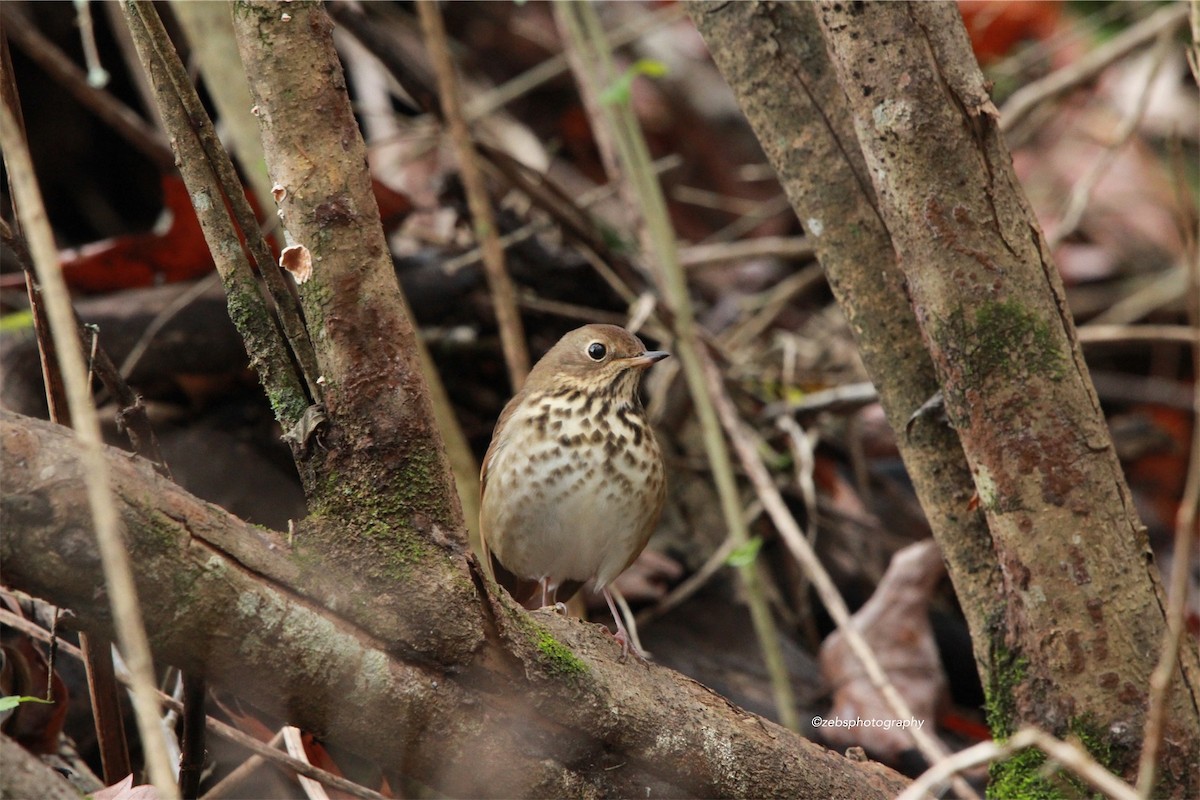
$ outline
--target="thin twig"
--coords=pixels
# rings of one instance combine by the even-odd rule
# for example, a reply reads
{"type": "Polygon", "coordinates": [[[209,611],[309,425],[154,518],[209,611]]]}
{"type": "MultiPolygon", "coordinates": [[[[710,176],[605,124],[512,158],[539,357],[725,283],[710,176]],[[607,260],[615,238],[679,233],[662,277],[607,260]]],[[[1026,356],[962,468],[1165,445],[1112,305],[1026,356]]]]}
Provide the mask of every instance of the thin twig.
{"type": "Polygon", "coordinates": [[[1091,319],[1088,325],[1128,324],[1143,318],[1186,295],[1189,281],[1185,266],[1182,262],[1155,274],[1147,283],[1126,294],[1091,319]]]}
{"type": "MultiPolygon", "coordinates": [[[[897,719],[913,719],[913,712],[887,676],[875,655],[852,621],[849,609],[782,497],[751,438],[743,430],[741,421],[733,404],[726,391],[720,371],[710,359],[704,358],[704,364],[709,392],[724,427],[758,496],[785,544],[805,571],[830,615],[844,636],[851,650],[861,663],[868,678],[897,719]]],[[[932,737],[919,728],[909,726],[908,731],[920,751],[932,765],[945,755],[944,747],[932,737]]],[[[957,781],[955,788],[964,797],[978,797],[964,781],[957,781]]]]}
{"type": "Polygon", "coordinates": [[[218,273],[214,272],[188,286],[151,320],[121,363],[119,370],[120,376],[127,380],[138,363],[163,327],[169,323],[173,318],[212,288],[219,278],[218,273]]]}
{"type": "Polygon", "coordinates": [[[617,223],[621,229],[638,229],[644,233],[645,221],[638,225],[636,214],[639,205],[632,182],[624,172],[630,165],[623,165],[618,155],[616,142],[617,128],[609,109],[601,102],[600,96],[605,86],[596,86],[596,81],[588,78],[596,67],[596,53],[589,57],[588,46],[607,50],[607,41],[601,43],[589,42],[581,24],[582,15],[577,16],[567,3],[557,2],[552,5],[554,18],[567,62],[574,76],[579,98],[591,125],[592,138],[609,184],[615,186],[621,202],[617,223]]]}
{"type": "Polygon", "coordinates": [[[108,71],[104,69],[100,61],[99,53],[96,43],[93,21],[89,4],[85,2],[75,2],[76,24],[79,30],[82,48],[84,54],[85,62],[88,66],[87,80],[90,85],[100,88],[107,84],[110,79],[108,71]]]}
{"type": "MultiPolygon", "coordinates": [[[[1182,671],[1179,653],[1184,632],[1191,568],[1191,550],[1195,542],[1200,520],[1200,384],[1192,386],[1193,402],[1191,451],[1184,492],[1176,515],[1172,567],[1167,595],[1168,603],[1166,613],[1167,630],[1162,643],[1162,651],[1150,678],[1147,717],[1138,769],[1137,792],[1143,800],[1150,797],[1154,787],[1158,758],[1167,719],[1168,691],[1177,671],[1182,671]]],[[[1200,375],[1200,261],[1197,257],[1196,239],[1189,237],[1190,286],[1188,311],[1193,332],[1196,336],[1192,343],[1192,375],[1200,375]]]]}
{"type": "Polygon", "coordinates": [[[523,308],[590,323],[606,323],[620,326],[626,324],[626,315],[546,298],[542,298],[531,292],[522,292],[518,297],[518,301],[523,308]]]}
{"type": "MultiPolygon", "coordinates": [[[[203,794],[199,800],[222,800],[234,797],[234,794],[245,780],[267,761],[262,755],[253,754],[240,764],[203,794]]],[[[268,747],[275,748],[282,742],[283,730],[281,729],[267,742],[268,747]]]]}
{"type": "Polygon", "coordinates": [[[699,569],[673,589],[656,604],[638,613],[636,617],[638,623],[644,625],[664,615],[680,605],[702,588],[724,567],[737,546],[734,540],[727,536],[716,550],[710,555],[699,569]]]}
{"type": "Polygon", "coordinates": [[[811,545],[816,546],[818,526],[818,503],[814,474],[815,470],[814,437],[809,435],[791,416],[781,416],[776,421],[777,426],[786,434],[793,457],[796,480],[804,504],[808,526],[806,536],[811,545]]]}
{"type": "Polygon", "coordinates": [[[1092,50],[1078,61],[1014,92],[1001,109],[1000,126],[1003,132],[1010,133],[1040,104],[1057,97],[1094,78],[1108,66],[1161,35],[1172,31],[1187,18],[1187,7],[1178,3],[1163,7],[1152,15],[1132,26],[1102,45],[1092,50]]]}
{"type": "Polygon", "coordinates": [[[1098,344],[1132,342],[1177,343],[1200,346],[1200,329],[1184,325],[1130,325],[1084,324],[1077,329],[1077,338],[1081,344],[1098,344]]]}
{"type": "Polygon", "coordinates": [[[420,21],[436,76],[443,113],[458,156],[460,173],[474,225],[474,230],[483,252],[485,272],[491,292],[504,355],[513,392],[520,390],[530,369],[530,362],[521,319],[517,306],[515,288],[506,268],[504,250],[500,243],[494,213],[463,112],[461,95],[449,49],[442,16],[435,0],[421,0],[417,5],[420,21]]]}
{"type": "MultiPolygon", "coordinates": [[[[299,728],[290,725],[283,728],[283,740],[287,751],[292,757],[310,764],[303,742],[303,735],[299,728]]],[[[329,795],[319,783],[305,776],[300,776],[299,780],[302,789],[309,800],[330,800],[329,795]]]]}
{"type": "Polygon", "coordinates": [[[84,359],[78,347],[76,326],[53,238],[24,138],[8,108],[0,103],[0,136],[13,189],[13,198],[42,288],[68,395],[68,402],[84,469],[84,478],[118,639],[134,678],[134,707],[150,777],[162,800],[172,800],[178,796],[174,773],[158,731],[158,717],[152,657],[134,585],[129,556],[122,541],[121,527],[111,492],[111,480],[95,409],[90,404],[84,359]]]}
{"type": "Polygon", "coordinates": [[[1191,45],[1187,52],[1187,59],[1194,81],[1200,84],[1200,0],[1191,0],[1188,5],[1189,9],[1190,33],[1191,45]]]}
{"type": "Polygon", "coordinates": [[[759,338],[774,322],[783,311],[791,306],[798,296],[814,288],[825,284],[826,276],[823,267],[819,264],[811,264],[796,273],[787,277],[771,288],[765,295],[761,310],[747,319],[739,321],[735,328],[722,338],[732,350],[736,350],[759,338]]]}
{"type": "MultiPolygon", "coordinates": [[[[45,393],[51,420],[69,426],[70,416],[50,326],[27,245],[21,236],[19,218],[14,218],[12,227],[0,217],[0,238],[16,256],[22,268],[33,328],[38,344],[39,365],[42,373],[45,393]]],[[[0,34],[0,100],[13,116],[18,130],[24,138],[25,125],[7,37],[0,34]]],[[[0,6],[1,15],[9,6],[0,6]]],[[[7,185],[11,194],[11,177],[7,185]]]]}
{"type": "Polygon", "coordinates": [[[847,384],[805,394],[801,399],[784,401],[769,404],[761,412],[762,417],[768,418],[786,414],[812,414],[817,412],[834,410],[843,412],[855,410],[879,401],[879,395],[873,384],[869,381],[847,384]]]}
{"type": "Polygon", "coordinates": [[[1026,728],[1019,731],[1003,743],[983,742],[938,760],[913,782],[896,800],[923,800],[949,777],[973,766],[1006,758],[1031,746],[1039,748],[1051,758],[1069,769],[1111,800],[1137,800],[1137,796],[1130,786],[1109,772],[1080,747],[1058,739],[1038,729],[1026,728]]]}
{"type": "Polygon", "coordinates": [[[686,268],[693,268],[761,258],[778,258],[798,261],[814,258],[816,251],[814,245],[808,237],[800,236],[789,237],[777,236],[763,236],[738,241],[696,245],[680,248],[679,255],[680,264],[686,268]]]}
{"type": "Polygon", "coordinates": [[[1152,93],[1150,89],[1168,55],[1174,47],[1173,31],[1168,30],[1160,34],[1151,57],[1151,65],[1137,100],[1113,134],[1112,140],[1097,159],[1093,161],[1087,172],[1074,186],[1061,221],[1048,240],[1049,248],[1055,249],[1078,229],[1095,188],[1108,171],[1126,144],[1130,141],[1145,113],[1152,93]]]}
{"type": "Polygon", "coordinates": [[[110,93],[89,84],[85,73],[52,42],[37,31],[30,20],[18,11],[19,4],[0,3],[0,17],[7,35],[31,59],[50,75],[82,105],[94,113],[139,152],[145,156],[163,173],[171,173],[175,171],[174,157],[167,142],[155,128],[110,93]]]}
{"type": "Polygon", "coordinates": [[[113,663],[112,644],[107,637],[79,633],[81,658],[84,662],[103,776],[106,785],[112,785],[121,780],[132,771],[120,697],[125,692],[118,690],[113,663]]]}
{"type": "MultiPolygon", "coordinates": [[[[500,242],[505,249],[531,238],[539,233],[552,229],[555,223],[549,219],[530,222],[500,238],[500,242]]],[[[579,209],[585,209],[615,194],[616,188],[612,182],[596,186],[582,193],[575,201],[579,209]]],[[[441,265],[442,269],[451,273],[482,260],[482,248],[477,247],[459,255],[446,259],[441,265]]],[[[657,160],[653,165],[657,175],[681,165],[683,159],[677,155],[670,155],[657,160]]]]}
{"type": "MultiPolygon", "coordinates": [[[[566,72],[569,68],[565,54],[559,53],[493,89],[476,95],[465,104],[465,115],[471,123],[490,114],[512,101],[566,72]]],[[[669,4],[645,16],[640,16],[614,29],[609,38],[614,49],[624,46],[651,32],[683,19],[686,15],[686,9],[680,4],[669,4]]]]}
{"type": "Polygon", "coordinates": [[[702,244],[710,244],[735,240],[749,233],[764,221],[778,215],[788,214],[792,211],[788,198],[781,194],[763,201],[755,209],[736,219],[726,226],[705,237],[702,244]]]}
{"type": "MultiPolygon", "coordinates": [[[[265,743],[211,716],[206,716],[206,727],[212,733],[244,748],[261,758],[311,778],[328,786],[367,800],[387,800],[383,795],[349,780],[293,758],[277,750],[269,743],[265,743]]],[[[0,621],[42,641],[49,641],[49,633],[38,625],[4,608],[0,608],[0,621]]],[[[157,692],[157,698],[164,706],[178,711],[182,711],[182,704],[164,692],[157,692]]],[[[60,651],[78,659],[84,658],[79,649],[67,642],[61,642],[60,651]]],[[[128,686],[131,681],[129,674],[120,673],[116,676],[120,682],[128,686]]]]}
{"type": "MultiPolygon", "coordinates": [[[[303,320],[298,301],[289,288],[262,233],[231,159],[218,138],[213,124],[152,3],[140,1],[125,3],[131,32],[135,34],[135,41],[144,60],[151,61],[167,75],[172,96],[167,98],[167,86],[155,85],[159,106],[167,123],[167,103],[176,103],[186,115],[188,133],[202,152],[202,157],[244,238],[245,246],[256,263],[273,300],[276,313],[293,355],[300,366],[300,375],[306,386],[309,398],[314,404],[321,401],[322,393],[318,380],[320,374],[314,349],[303,320]],[[133,28],[135,17],[139,30],[133,28]],[[149,52],[141,50],[148,46],[149,52]]],[[[183,131],[171,130],[176,147],[183,131]]],[[[180,172],[189,172],[181,157],[180,172]]],[[[288,427],[294,420],[281,421],[288,427]]],[[[189,192],[193,191],[193,183],[188,183],[189,192]]]]}
{"type": "MultiPolygon", "coordinates": [[[[679,263],[675,232],[671,226],[662,189],[654,173],[646,142],[628,102],[604,106],[604,119],[592,119],[593,129],[608,124],[632,190],[630,194],[644,226],[640,236],[646,256],[652,256],[657,266],[655,274],[674,315],[675,348],[698,417],[708,458],[711,464],[729,536],[739,548],[749,541],[729,452],[705,384],[700,352],[701,347],[684,272],[679,263]]],[[[762,587],[756,561],[751,561],[738,569],[773,690],[776,709],[782,724],[794,730],[799,726],[790,680],[783,659],[778,632],[762,587]]],[[[575,77],[581,85],[597,81],[609,86],[616,78],[605,34],[594,9],[588,4],[559,1],[554,5],[573,48],[581,55],[581,68],[575,77]]]]}
{"type": "MultiPolygon", "coordinates": [[[[204,148],[216,141],[209,120],[181,66],[151,3],[122,1],[129,29],[145,69],[160,77],[154,82],[158,105],[166,127],[172,132],[172,145],[178,154],[178,164],[230,303],[239,312],[231,315],[250,353],[256,354],[255,366],[281,424],[287,429],[296,423],[312,399],[317,372],[303,325],[295,332],[293,323],[285,323],[296,357],[304,367],[298,376],[284,338],[279,334],[234,225],[225,210],[225,199],[236,209],[247,203],[237,181],[223,184],[218,175],[233,174],[232,166],[218,143],[215,150],[204,148]],[[194,115],[184,103],[184,96],[199,109],[194,115]],[[198,125],[207,133],[203,136],[192,126],[198,125]]],[[[242,228],[258,259],[262,258],[253,213],[242,228]]],[[[261,271],[265,276],[277,271],[268,250],[261,271]]]]}

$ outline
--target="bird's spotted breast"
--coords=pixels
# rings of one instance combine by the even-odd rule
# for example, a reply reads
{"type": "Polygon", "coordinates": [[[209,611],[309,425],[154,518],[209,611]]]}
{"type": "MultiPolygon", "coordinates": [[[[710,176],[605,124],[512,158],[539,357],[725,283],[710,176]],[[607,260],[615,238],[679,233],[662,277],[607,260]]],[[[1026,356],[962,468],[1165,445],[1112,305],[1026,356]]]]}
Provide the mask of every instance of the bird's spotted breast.
{"type": "MultiPolygon", "coordinates": [[[[530,586],[541,585],[540,603],[552,605],[561,586],[564,600],[583,582],[593,578],[616,616],[614,601],[606,586],[640,554],[656,523],[664,501],[665,481],[662,457],[636,393],[643,371],[668,354],[650,350],[632,333],[611,325],[588,325],[566,334],[532,369],[523,389],[510,401],[500,416],[483,464],[480,533],[488,563],[496,568],[496,578],[522,602],[530,601],[530,586]]],[[[628,640],[618,615],[618,638],[628,652],[628,640]]]]}
{"type": "Polygon", "coordinates": [[[521,446],[505,445],[495,452],[489,472],[489,493],[527,495],[530,502],[506,504],[495,520],[493,549],[507,569],[529,578],[550,578],[555,583],[596,577],[598,586],[612,580],[625,567],[629,550],[640,550],[641,542],[613,548],[614,539],[645,539],[660,507],[664,485],[659,450],[639,408],[606,397],[603,404],[568,392],[527,405],[525,411],[518,409],[507,422],[506,439],[521,446]],[[547,404],[556,421],[544,424],[547,404]],[[607,402],[608,414],[595,413],[607,402]]]}

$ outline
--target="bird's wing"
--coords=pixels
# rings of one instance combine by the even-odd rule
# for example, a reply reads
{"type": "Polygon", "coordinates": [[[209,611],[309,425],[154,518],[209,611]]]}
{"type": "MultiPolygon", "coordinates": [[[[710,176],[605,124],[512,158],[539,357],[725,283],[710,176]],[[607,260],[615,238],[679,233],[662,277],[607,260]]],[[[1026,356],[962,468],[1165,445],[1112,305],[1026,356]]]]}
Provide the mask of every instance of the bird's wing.
{"type": "Polygon", "coordinates": [[[494,438],[482,461],[480,483],[480,511],[479,528],[481,548],[481,563],[486,575],[492,580],[496,580],[492,557],[488,541],[488,533],[487,516],[483,511],[487,487],[488,471],[496,443],[494,438]]]}

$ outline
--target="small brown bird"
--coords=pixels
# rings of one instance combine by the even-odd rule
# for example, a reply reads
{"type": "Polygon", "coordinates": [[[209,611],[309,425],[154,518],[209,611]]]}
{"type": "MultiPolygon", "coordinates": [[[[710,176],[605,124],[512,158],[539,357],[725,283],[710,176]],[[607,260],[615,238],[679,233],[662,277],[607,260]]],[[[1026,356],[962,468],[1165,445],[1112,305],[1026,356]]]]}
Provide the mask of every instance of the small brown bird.
{"type": "Polygon", "coordinates": [[[483,462],[480,525],[485,561],[489,561],[497,580],[522,604],[531,600],[540,587],[542,607],[569,599],[590,578],[604,596],[615,619],[624,659],[632,644],[607,586],[640,555],[657,523],[665,499],[665,475],[661,453],[637,393],[643,371],[669,354],[648,350],[636,336],[614,325],[589,325],[569,332],[532,368],[525,385],[503,409],[483,462]]]}

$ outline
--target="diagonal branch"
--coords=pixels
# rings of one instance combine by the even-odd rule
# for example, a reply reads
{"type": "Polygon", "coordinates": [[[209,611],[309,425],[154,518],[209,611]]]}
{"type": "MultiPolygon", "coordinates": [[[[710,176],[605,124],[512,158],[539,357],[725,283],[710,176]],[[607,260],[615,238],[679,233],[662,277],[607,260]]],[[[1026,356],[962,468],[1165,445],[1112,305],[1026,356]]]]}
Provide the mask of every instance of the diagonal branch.
{"type": "MultiPolygon", "coordinates": [[[[666,668],[617,664],[618,646],[597,626],[547,613],[526,614],[502,596],[446,605],[442,616],[468,616],[485,621],[487,636],[468,661],[449,671],[417,655],[428,648],[415,641],[383,641],[353,622],[349,613],[332,614],[304,597],[292,551],[281,536],[253,527],[187,494],[126,454],[105,451],[128,537],[155,655],[241,695],[257,707],[453,796],[608,795],[663,795],[891,798],[906,781],[878,764],[853,762],[740,709],[698,684],[666,668]]],[[[60,428],[0,411],[6,491],[0,511],[6,535],[0,543],[1,578],[11,586],[73,608],[83,629],[109,631],[112,619],[91,601],[101,587],[91,538],[80,534],[83,469],[60,428]]],[[[426,631],[442,621],[426,618],[426,631]]]]}

